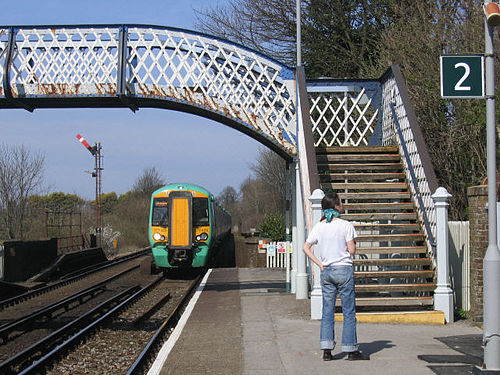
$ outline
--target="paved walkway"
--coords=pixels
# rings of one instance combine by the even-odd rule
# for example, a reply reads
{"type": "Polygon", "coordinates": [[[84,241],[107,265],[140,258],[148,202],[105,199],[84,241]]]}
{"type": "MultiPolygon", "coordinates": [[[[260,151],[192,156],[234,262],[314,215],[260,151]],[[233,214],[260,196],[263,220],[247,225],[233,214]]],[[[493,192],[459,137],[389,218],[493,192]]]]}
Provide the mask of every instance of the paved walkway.
{"type": "MultiPolygon", "coordinates": [[[[371,355],[371,360],[352,362],[346,360],[338,345],[334,352],[335,361],[327,362],[322,361],[319,346],[320,321],[310,321],[310,300],[296,300],[294,295],[285,294],[284,271],[258,268],[254,269],[219,269],[213,270],[178,340],[162,365],[161,374],[242,374],[255,375],[296,374],[368,374],[372,375],[429,374],[471,374],[473,366],[482,359],[481,330],[463,321],[445,325],[385,324],[358,323],[358,339],[361,350],[371,355]]],[[[336,337],[341,338],[342,324],[336,324],[336,337]]]]}

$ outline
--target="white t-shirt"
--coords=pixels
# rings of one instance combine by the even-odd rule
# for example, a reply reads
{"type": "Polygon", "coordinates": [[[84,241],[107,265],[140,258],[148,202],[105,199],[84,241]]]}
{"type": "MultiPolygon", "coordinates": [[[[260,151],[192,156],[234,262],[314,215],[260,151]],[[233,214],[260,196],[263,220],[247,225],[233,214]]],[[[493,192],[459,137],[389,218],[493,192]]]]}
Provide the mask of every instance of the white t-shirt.
{"type": "Polygon", "coordinates": [[[357,237],[356,231],[353,225],[349,222],[343,219],[337,218],[328,223],[324,221],[316,223],[308,236],[306,241],[311,244],[317,245],[315,254],[324,266],[333,265],[352,265],[352,259],[350,254],[347,249],[347,243],[357,237]]]}

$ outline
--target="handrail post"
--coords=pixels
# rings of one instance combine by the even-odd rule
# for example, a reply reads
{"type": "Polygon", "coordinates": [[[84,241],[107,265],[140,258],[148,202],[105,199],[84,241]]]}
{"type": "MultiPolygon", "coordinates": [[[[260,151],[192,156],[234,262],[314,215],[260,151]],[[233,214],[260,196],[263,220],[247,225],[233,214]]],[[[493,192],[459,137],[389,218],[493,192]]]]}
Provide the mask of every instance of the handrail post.
{"type": "Polygon", "coordinates": [[[436,211],[436,224],[437,252],[436,256],[437,268],[437,287],[434,292],[434,309],[444,312],[446,323],[454,322],[453,290],[451,288],[449,274],[449,249],[448,226],[448,201],[451,196],[444,187],[439,187],[432,196],[436,211]]]}
{"type": "MultiPolygon", "coordinates": [[[[311,294],[311,319],[316,320],[321,319],[322,315],[322,291],[320,283],[320,269],[315,263],[311,262],[313,266],[313,286],[311,294]]],[[[311,203],[312,208],[313,224],[318,223],[321,217],[321,202],[325,194],[321,189],[315,189],[309,199],[311,203]]]]}

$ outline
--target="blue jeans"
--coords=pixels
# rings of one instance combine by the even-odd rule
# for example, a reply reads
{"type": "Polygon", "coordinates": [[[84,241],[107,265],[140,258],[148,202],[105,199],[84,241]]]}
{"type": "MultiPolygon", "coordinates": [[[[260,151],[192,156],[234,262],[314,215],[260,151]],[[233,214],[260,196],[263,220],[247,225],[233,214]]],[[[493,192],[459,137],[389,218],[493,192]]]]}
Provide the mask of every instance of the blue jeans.
{"type": "Polygon", "coordinates": [[[335,345],[334,321],[335,305],[337,294],[339,292],[342,303],[343,319],[342,346],[341,348],[343,352],[352,352],[358,349],[356,329],[354,278],[353,266],[339,265],[337,266],[326,266],[321,273],[322,299],[323,302],[320,338],[320,349],[334,349],[335,345]]]}

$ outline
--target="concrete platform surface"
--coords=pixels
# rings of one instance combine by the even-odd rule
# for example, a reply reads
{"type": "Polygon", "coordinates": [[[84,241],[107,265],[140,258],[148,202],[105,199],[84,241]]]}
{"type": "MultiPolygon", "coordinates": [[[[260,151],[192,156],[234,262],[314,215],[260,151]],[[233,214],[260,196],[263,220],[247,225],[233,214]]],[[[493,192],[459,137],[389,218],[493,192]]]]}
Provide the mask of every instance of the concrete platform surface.
{"type": "Polygon", "coordinates": [[[342,323],[335,324],[337,347],[334,351],[334,361],[322,362],[319,346],[320,321],[310,321],[310,300],[296,300],[294,295],[285,293],[284,272],[278,269],[213,269],[179,338],[162,364],[161,374],[230,374],[261,375],[290,374],[368,374],[372,375],[411,374],[472,374],[473,366],[481,361],[483,354],[481,345],[482,331],[465,321],[444,325],[358,323],[358,339],[360,349],[371,356],[371,361],[349,362],[340,350],[342,323]]]}

